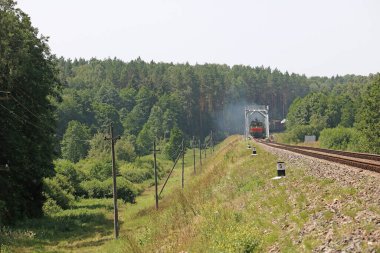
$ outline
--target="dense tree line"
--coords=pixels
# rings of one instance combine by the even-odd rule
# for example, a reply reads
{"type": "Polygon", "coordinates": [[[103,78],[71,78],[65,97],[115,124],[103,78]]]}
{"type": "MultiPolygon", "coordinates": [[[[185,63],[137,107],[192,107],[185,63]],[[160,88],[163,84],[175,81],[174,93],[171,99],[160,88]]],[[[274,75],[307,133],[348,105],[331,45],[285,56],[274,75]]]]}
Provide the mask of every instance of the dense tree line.
{"type": "Polygon", "coordinates": [[[15,8],[15,2],[8,0],[1,0],[0,5],[0,73],[0,124],[1,128],[0,135],[0,226],[6,222],[12,222],[23,217],[31,217],[40,215],[43,202],[42,189],[42,182],[43,178],[52,174],[53,163],[52,165],[54,142],[55,127],[54,110],[51,101],[58,97],[58,82],[56,65],[44,37],[38,37],[38,31],[31,26],[31,22],[28,16],[20,10],[15,8]],[[7,96],[5,92],[10,92],[7,96]]]}
{"type": "Polygon", "coordinates": [[[361,83],[366,81],[367,77],[350,76],[327,78],[317,77],[309,78],[296,74],[282,73],[276,69],[260,67],[236,66],[231,67],[224,65],[211,64],[199,65],[159,63],[152,62],[147,63],[139,59],[126,63],[117,59],[110,59],[102,60],[92,59],[88,61],[81,59],[70,60],[61,58],[59,62],[61,81],[66,84],[62,94],[63,102],[58,105],[58,136],[63,136],[70,120],[75,120],[87,126],[93,134],[106,131],[108,125],[111,121],[115,123],[117,134],[124,134],[135,141],[134,145],[138,154],[146,154],[148,149],[146,141],[151,144],[152,138],[163,139],[168,136],[172,128],[176,125],[187,136],[200,136],[204,139],[212,129],[216,132],[239,133],[243,132],[243,106],[249,104],[270,105],[270,118],[275,119],[285,118],[289,107],[295,98],[304,96],[312,91],[331,90],[335,85],[354,81],[361,83]]]}
{"type": "Polygon", "coordinates": [[[299,98],[294,101],[290,107],[287,117],[287,127],[288,131],[287,135],[288,141],[296,142],[303,141],[304,135],[315,135],[320,138],[321,145],[326,148],[347,149],[357,151],[380,153],[380,74],[372,75],[366,80],[353,80],[349,83],[336,85],[330,90],[322,90],[318,92],[312,92],[303,98],[299,98]]]}

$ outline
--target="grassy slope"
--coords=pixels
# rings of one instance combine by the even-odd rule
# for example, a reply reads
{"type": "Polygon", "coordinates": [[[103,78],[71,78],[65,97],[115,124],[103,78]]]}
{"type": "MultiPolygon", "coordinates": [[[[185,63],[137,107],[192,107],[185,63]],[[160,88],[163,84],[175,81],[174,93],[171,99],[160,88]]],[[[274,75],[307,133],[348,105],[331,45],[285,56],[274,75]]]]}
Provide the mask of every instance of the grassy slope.
{"type": "MultiPolygon", "coordinates": [[[[127,221],[123,225],[123,238],[117,242],[109,242],[97,252],[179,252],[183,251],[194,252],[267,252],[271,250],[285,252],[308,252],[325,242],[327,233],[335,241],[341,240],[354,229],[363,228],[368,233],[377,229],[372,225],[349,222],[343,224],[332,222],[331,232],[312,230],[314,222],[327,223],[338,216],[333,212],[325,208],[326,204],[350,198],[356,200],[344,211],[349,220],[364,208],[355,188],[343,188],[331,180],[315,178],[305,175],[302,168],[287,167],[287,179],[272,180],[276,173],[276,157],[258,148],[258,156],[252,157],[239,136],[234,136],[227,139],[219,148],[218,152],[205,163],[203,173],[188,184],[184,192],[174,187],[172,193],[164,197],[159,211],[155,211],[150,204],[146,203],[146,207],[124,214],[127,221]],[[315,220],[315,214],[323,215],[315,220]]],[[[364,252],[367,246],[366,242],[362,242],[361,246],[364,252]]],[[[374,211],[379,212],[374,203],[374,211]]]]}
{"type": "MultiPolygon", "coordinates": [[[[287,167],[287,179],[271,180],[275,176],[277,158],[258,147],[258,156],[252,157],[239,136],[232,136],[221,144],[213,156],[209,156],[203,166],[203,171],[196,176],[192,176],[191,151],[186,158],[186,184],[184,192],[180,188],[180,170],[177,168],[162,197],[159,212],[154,209],[153,188],[148,189],[137,201],[135,205],[121,205],[120,215],[122,223],[120,232],[121,238],[117,241],[112,240],[112,209],[106,208],[107,222],[99,222],[99,230],[94,226],[83,234],[76,232],[78,238],[66,236],[55,239],[44,249],[71,252],[119,252],[178,252],[182,250],[190,252],[265,252],[272,250],[286,252],[307,252],[323,243],[327,234],[307,228],[315,222],[315,214],[323,214],[316,222],[323,223],[335,218],[336,214],[325,209],[326,203],[348,198],[359,199],[346,210],[346,216],[353,217],[364,208],[359,198],[356,198],[356,188],[343,188],[330,180],[314,178],[305,175],[302,168],[287,167]]],[[[332,225],[333,240],[340,240],[358,225],[353,223],[332,225]]],[[[369,233],[376,228],[370,224],[358,224],[369,233]]],[[[379,209],[375,205],[373,210],[379,213],[379,209]]],[[[365,242],[362,246],[365,252],[366,246],[365,242]]]]}
{"type": "MultiPolygon", "coordinates": [[[[28,220],[19,224],[14,228],[6,229],[6,233],[5,238],[0,237],[1,252],[93,252],[98,250],[107,242],[113,240],[113,203],[112,199],[83,199],[74,203],[70,210],[65,210],[58,213],[54,216],[28,220]]],[[[150,209],[154,206],[154,187],[150,187],[137,198],[137,204],[130,205],[124,204],[121,199],[118,201],[119,213],[119,218],[121,226],[120,234],[125,235],[126,227],[133,226],[145,220],[141,218],[137,223],[131,222],[130,216],[134,215],[141,210],[150,209]]],[[[181,184],[180,160],[162,195],[162,197],[177,188],[173,187],[181,184]]],[[[193,173],[193,151],[189,150],[186,154],[185,159],[186,169],[185,180],[185,185],[193,173]]],[[[168,171],[172,168],[173,163],[165,159],[164,155],[158,154],[157,157],[161,167],[168,171]]],[[[198,162],[199,150],[196,148],[197,162],[197,170],[199,167],[198,162]]],[[[165,178],[160,181],[159,191],[165,179],[165,178]]]]}

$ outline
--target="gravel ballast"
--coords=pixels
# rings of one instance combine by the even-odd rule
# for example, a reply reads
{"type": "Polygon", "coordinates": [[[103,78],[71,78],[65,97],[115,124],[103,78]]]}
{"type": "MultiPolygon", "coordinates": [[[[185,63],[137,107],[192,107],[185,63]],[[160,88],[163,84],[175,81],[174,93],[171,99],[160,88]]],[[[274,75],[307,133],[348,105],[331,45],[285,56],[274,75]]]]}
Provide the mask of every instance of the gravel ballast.
{"type": "Polygon", "coordinates": [[[290,171],[292,168],[303,169],[306,175],[317,179],[333,181],[335,189],[353,189],[354,193],[348,197],[341,199],[324,199],[327,192],[321,192],[318,196],[323,204],[322,210],[313,212],[313,210],[316,210],[312,200],[308,208],[311,213],[313,213],[300,232],[298,240],[299,242],[311,233],[319,238],[322,243],[318,247],[313,249],[313,252],[380,252],[380,173],[373,172],[306,156],[288,151],[270,147],[266,145],[258,144],[267,151],[277,156],[279,160],[283,160],[290,171]],[[331,219],[323,219],[327,214],[331,215],[331,219]]]}

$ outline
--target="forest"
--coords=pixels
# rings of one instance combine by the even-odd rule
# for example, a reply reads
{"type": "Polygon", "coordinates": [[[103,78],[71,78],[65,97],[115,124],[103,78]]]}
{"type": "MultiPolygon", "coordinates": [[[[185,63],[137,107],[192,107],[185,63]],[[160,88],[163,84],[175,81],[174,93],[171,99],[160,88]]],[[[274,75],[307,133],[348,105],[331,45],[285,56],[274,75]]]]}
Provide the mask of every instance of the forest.
{"type": "Polygon", "coordinates": [[[0,225],[13,224],[19,220],[53,214],[69,207],[77,198],[106,198],[112,195],[110,142],[103,139],[109,135],[109,125],[113,124],[115,134],[122,138],[116,142],[116,153],[118,172],[118,194],[124,201],[133,203],[136,196],[152,184],[153,176],[151,153],[153,141],[157,141],[158,145],[166,159],[159,164],[160,176],[166,174],[163,165],[175,159],[178,145],[184,138],[186,146],[190,147],[193,136],[203,143],[209,143],[212,131],[214,140],[219,141],[232,134],[243,133],[244,106],[253,104],[268,105],[271,119],[287,119],[288,141],[299,142],[304,134],[316,134],[325,147],[345,148],[379,153],[379,84],[379,76],[359,76],[351,75],[327,77],[308,77],[262,66],[255,67],[240,65],[206,64],[198,65],[156,62],[145,62],[139,58],[128,62],[117,59],[72,59],[58,58],[50,52],[47,39],[38,35],[38,30],[32,26],[28,15],[15,7],[15,2],[8,0],[0,3],[0,92],[0,124],[2,128],[0,135],[0,225]],[[347,138],[339,144],[330,138],[335,135],[339,138],[347,138]],[[361,143],[361,148],[353,147],[353,143],[361,143]]]}
{"type": "Polygon", "coordinates": [[[287,131],[284,139],[288,142],[302,142],[305,135],[314,135],[318,137],[321,147],[332,149],[373,153],[380,154],[380,93],[380,74],[369,76],[367,83],[356,82],[335,85],[333,89],[329,90],[322,90],[318,92],[313,92],[302,98],[295,99],[291,106],[287,115],[287,131]]]}

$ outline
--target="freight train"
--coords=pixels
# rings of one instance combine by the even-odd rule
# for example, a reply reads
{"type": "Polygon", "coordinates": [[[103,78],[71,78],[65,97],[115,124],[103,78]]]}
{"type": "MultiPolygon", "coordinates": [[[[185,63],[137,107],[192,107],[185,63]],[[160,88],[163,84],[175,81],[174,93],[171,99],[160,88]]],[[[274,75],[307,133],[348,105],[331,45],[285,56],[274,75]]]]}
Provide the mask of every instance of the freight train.
{"type": "Polygon", "coordinates": [[[263,122],[259,121],[256,119],[252,121],[251,121],[250,125],[249,130],[250,135],[254,137],[255,138],[266,138],[266,130],[264,125],[263,122]]]}

